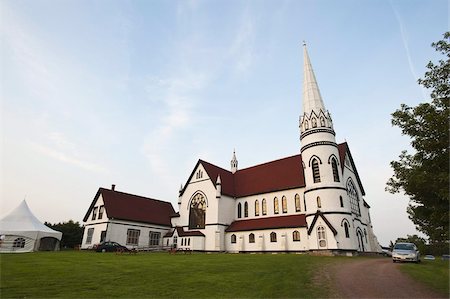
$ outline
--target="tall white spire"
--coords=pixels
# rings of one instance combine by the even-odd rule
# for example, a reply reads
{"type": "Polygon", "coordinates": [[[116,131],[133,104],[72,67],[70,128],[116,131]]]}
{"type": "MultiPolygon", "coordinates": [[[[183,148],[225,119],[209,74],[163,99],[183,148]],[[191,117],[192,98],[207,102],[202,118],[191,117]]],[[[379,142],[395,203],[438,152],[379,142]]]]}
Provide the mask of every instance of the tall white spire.
{"type": "Polygon", "coordinates": [[[312,66],[310,61],[305,42],[303,42],[304,62],[304,68],[303,91],[303,114],[310,115],[312,111],[315,111],[316,115],[319,115],[320,110],[325,111],[324,103],[323,103],[319,88],[316,80],[312,66]]]}

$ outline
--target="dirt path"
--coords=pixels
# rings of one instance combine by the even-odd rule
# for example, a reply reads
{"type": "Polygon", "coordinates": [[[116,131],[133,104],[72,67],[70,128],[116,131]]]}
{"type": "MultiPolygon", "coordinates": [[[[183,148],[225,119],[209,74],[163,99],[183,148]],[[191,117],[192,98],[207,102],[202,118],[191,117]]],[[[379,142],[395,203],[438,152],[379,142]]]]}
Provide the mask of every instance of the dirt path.
{"type": "Polygon", "coordinates": [[[392,263],[392,260],[387,258],[376,258],[372,259],[360,259],[347,263],[343,263],[335,266],[332,276],[335,284],[335,290],[338,292],[333,296],[344,298],[445,298],[408,277],[399,270],[399,265],[392,263]]]}

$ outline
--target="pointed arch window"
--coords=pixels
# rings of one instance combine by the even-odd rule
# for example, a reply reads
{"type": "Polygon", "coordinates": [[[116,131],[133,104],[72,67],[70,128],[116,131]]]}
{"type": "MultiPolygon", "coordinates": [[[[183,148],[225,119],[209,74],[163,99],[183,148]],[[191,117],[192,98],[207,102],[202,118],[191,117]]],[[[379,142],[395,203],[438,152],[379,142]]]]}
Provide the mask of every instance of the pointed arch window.
{"type": "Polygon", "coordinates": [[[237,210],[237,216],[238,218],[242,218],[242,207],[241,203],[238,203],[237,210]]]}
{"type": "Polygon", "coordinates": [[[270,242],[277,242],[277,234],[275,232],[271,232],[270,237],[270,242]]]}
{"type": "Polygon", "coordinates": [[[323,248],[327,246],[326,243],[326,237],[325,228],[323,226],[319,226],[317,229],[317,235],[319,247],[323,248]]]}
{"type": "Polygon", "coordinates": [[[293,241],[295,242],[299,242],[300,240],[300,235],[299,231],[295,230],[293,233],[293,241]]]}
{"type": "Polygon", "coordinates": [[[276,196],[274,199],[274,214],[279,214],[279,204],[278,199],[276,196]]]}
{"type": "Polygon", "coordinates": [[[255,216],[259,216],[259,201],[257,200],[255,200],[255,216]]]}
{"type": "Polygon", "coordinates": [[[267,215],[267,204],[266,199],[263,199],[262,202],[262,215],[267,215]]]}
{"type": "Polygon", "coordinates": [[[315,117],[314,116],[311,120],[312,123],[312,127],[315,128],[317,127],[317,121],[315,117]]]}
{"type": "Polygon", "coordinates": [[[249,243],[255,243],[255,236],[252,232],[249,236],[249,243]]]}
{"type": "Polygon", "coordinates": [[[205,228],[206,203],[206,199],[205,198],[201,193],[197,193],[193,198],[190,205],[189,224],[189,228],[192,229],[197,229],[201,228],[201,229],[205,228]]]}
{"type": "Polygon", "coordinates": [[[349,238],[349,226],[347,222],[344,222],[344,226],[345,236],[347,238],[349,238]]]}
{"type": "Polygon", "coordinates": [[[300,202],[300,198],[299,194],[295,194],[295,206],[296,212],[300,212],[301,210],[300,202]]]}
{"type": "Polygon", "coordinates": [[[314,183],[318,183],[321,182],[320,175],[319,167],[319,163],[317,159],[315,157],[312,161],[312,165],[313,179],[314,183]]]}
{"type": "Polygon", "coordinates": [[[283,196],[282,199],[282,211],[283,213],[287,213],[287,200],[285,196],[283,196]]]}
{"type": "Polygon", "coordinates": [[[331,164],[332,168],[333,176],[335,182],[340,182],[338,168],[337,163],[335,158],[333,157],[331,160],[331,164]]]}
{"type": "Polygon", "coordinates": [[[248,217],[248,203],[247,200],[244,204],[244,217],[248,217]]]}
{"type": "Polygon", "coordinates": [[[360,206],[358,193],[354,184],[352,180],[350,178],[347,182],[347,193],[350,198],[351,210],[354,214],[359,215],[360,215],[360,206]]]}
{"type": "Polygon", "coordinates": [[[231,236],[231,243],[234,244],[236,243],[236,236],[237,235],[233,234],[231,236]]]}
{"type": "Polygon", "coordinates": [[[344,207],[343,199],[342,196],[339,197],[340,201],[340,206],[343,207],[344,207]]]}

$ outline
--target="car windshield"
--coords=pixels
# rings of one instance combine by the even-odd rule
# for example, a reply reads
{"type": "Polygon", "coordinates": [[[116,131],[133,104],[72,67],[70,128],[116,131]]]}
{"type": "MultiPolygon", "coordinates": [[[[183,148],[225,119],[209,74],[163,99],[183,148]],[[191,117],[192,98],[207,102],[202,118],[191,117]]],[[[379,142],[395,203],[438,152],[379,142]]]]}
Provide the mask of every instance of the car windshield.
{"type": "Polygon", "coordinates": [[[399,243],[401,244],[396,244],[394,248],[394,249],[401,250],[414,250],[414,245],[412,244],[399,243]]]}

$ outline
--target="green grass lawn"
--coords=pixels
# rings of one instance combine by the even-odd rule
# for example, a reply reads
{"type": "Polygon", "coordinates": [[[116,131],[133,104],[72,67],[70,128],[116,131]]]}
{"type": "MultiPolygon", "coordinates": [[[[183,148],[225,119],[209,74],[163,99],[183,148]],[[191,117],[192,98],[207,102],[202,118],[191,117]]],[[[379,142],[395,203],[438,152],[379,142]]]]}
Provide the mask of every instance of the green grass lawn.
{"type": "Polygon", "coordinates": [[[427,260],[423,260],[420,264],[405,263],[401,264],[400,270],[410,275],[414,279],[423,283],[427,285],[431,288],[443,294],[449,295],[449,261],[443,261],[438,258],[433,261],[427,260]]]}
{"type": "Polygon", "coordinates": [[[185,254],[170,255],[166,253],[140,253],[136,255],[71,251],[61,252],[41,252],[22,254],[1,254],[1,298],[17,297],[46,298],[100,298],[120,297],[133,298],[153,297],[188,298],[236,298],[325,297],[329,295],[331,282],[326,279],[319,279],[312,274],[318,271],[324,273],[328,265],[346,258],[325,257],[291,254],[185,254]]]}

